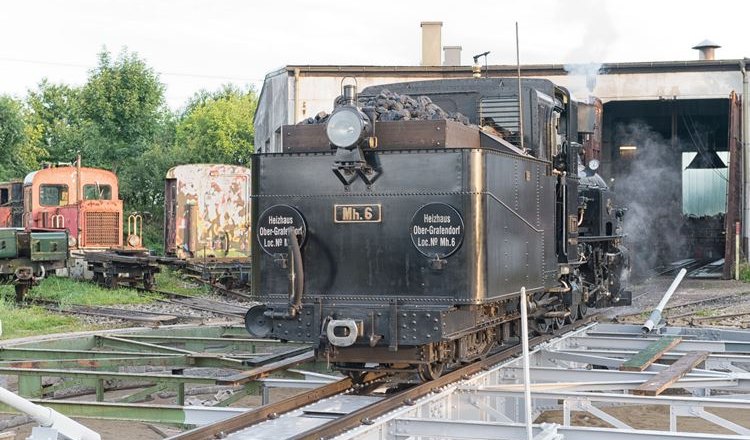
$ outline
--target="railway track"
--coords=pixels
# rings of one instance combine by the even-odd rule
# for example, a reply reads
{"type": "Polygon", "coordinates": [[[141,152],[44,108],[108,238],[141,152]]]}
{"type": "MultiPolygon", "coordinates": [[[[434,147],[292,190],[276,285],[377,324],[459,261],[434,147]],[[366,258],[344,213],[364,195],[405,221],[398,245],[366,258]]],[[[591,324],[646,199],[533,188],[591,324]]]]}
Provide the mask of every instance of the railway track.
{"type": "MultiPolygon", "coordinates": [[[[36,298],[32,300],[31,304],[38,305],[50,311],[59,313],[92,316],[115,319],[146,324],[160,325],[173,324],[179,322],[200,322],[207,318],[206,316],[195,316],[170,312],[159,312],[128,309],[113,307],[94,306],[75,304],[65,304],[55,301],[36,298]]],[[[248,308],[243,306],[205,298],[197,297],[159,290],[149,290],[142,288],[135,288],[140,291],[154,293],[164,296],[164,299],[157,299],[157,301],[232,318],[239,318],[243,317],[248,308]]]]}
{"type": "Polygon", "coordinates": [[[235,304],[198,297],[160,290],[142,290],[163,295],[168,299],[160,299],[160,301],[181,305],[198,310],[206,311],[217,314],[234,317],[243,317],[249,308],[247,307],[235,304]]]}
{"type": "MultiPolygon", "coordinates": [[[[341,415],[326,423],[322,423],[315,427],[286,438],[297,440],[315,440],[333,437],[362,424],[368,424],[381,415],[410,403],[430,393],[434,390],[448,385],[470,376],[521,353],[522,348],[520,343],[501,350],[483,359],[449,372],[434,380],[414,385],[386,396],[351,412],[341,415]]],[[[378,376],[366,379],[364,386],[355,387],[348,377],[320,387],[305,393],[272,403],[216,423],[191,430],[170,438],[172,440],[205,440],[218,438],[247,439],[254,438],[248,429],[267,420],[276,418],[282,414],[297,410],[320,400],[346,394],[359,395],[367,395],[378,383],[378,376]],[[244,434],[243,430],[248,430],[248,434],[244,434]]],[[[537,345],[588,324],[593,321],[595,316],[590,317],[563,327],[555,334],[537,336],[529,340],[530,345],[537,345]]],[[[280,432],[278,438],[284,438],[280,432]]]]}
{"type": "Polygon", "coordinates": [[[40,306],[48,310],[53,312],[103,317],[150,324],[173,324],[181,320],[195,321],[201,319],[194,317],[185,315],[134,310],[110,307],[92,306],[69,304],[62,304],[55,301],[40,299],[35,299],[32,303],[40,306]]]}

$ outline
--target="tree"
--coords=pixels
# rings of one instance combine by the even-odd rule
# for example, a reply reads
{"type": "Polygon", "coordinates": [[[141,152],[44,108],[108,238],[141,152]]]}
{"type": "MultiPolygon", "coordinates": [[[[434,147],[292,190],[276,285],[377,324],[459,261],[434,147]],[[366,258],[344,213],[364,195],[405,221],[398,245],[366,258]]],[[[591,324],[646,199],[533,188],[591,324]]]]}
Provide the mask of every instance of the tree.
{"type": "Polygon", "coordinates": [[[8,96],[2,95],[0,99],[0,152],[0,180],[6,180],[20,178],[37,166],[37,155],[41,153],[34,149],[25,150],[23,146],[27,135],[25,128],[22,103],[8,96]]]}
{"type": "Polygon", "coordinates": [[[44,157],[53,162],[71,162],[82,149],[82,144],[86,142],[85,124],[80,113],[80,89],[63,84],[51,84],[45,79],[40,82],[36,90],[29,90],[26,100],[25,127],[27,135],[24,149],[35,150],[44,157]]]}
{"type": "Polygon", "coordinates": [[[254,132],[252,121],[257,105],[257,97],[254,89],[243,90],[229,85],[214,93],[200,92],[189,102],[181,119],[177,125],[175,145],[179,155],[184,163],[211,163],[248,164],[254,148],[254,132]]]}
{"type": "Polygon", "coordinates": [[[115,171],[130,163],[148,149],[158,131],[163,114],[167,111],[164,104],[164,86],[160,82],[157,74],[136,55],[125,50],[114,61],[106,50],[99,54],[99,66],[92,71],[81,92],[81,114],[86,122],[85,129],[87,133],[86,157],[88,163],[109,167],[115,171]]]}

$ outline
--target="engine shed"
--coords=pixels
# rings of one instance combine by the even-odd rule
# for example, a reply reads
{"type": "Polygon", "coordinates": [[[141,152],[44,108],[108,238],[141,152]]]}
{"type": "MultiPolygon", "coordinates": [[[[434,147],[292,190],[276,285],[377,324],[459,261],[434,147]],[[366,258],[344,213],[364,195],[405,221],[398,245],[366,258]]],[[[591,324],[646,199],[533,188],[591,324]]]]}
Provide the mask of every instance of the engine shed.
{"type": "MultiPolygon", "coordinates": [[[[731,278],[735,272],[736,228],[740,228],[741,260],[746,259],[750,229],[750,204],[747,199],[748,172],[743,169],[742,153],[749,148],[750,110],[742,98],[749,88],[745,66],[749,59],[706,59],[702,51],[701,60],[653,62],[605,63],[592,71],[585,66],[581,69],[555,64],[521,66],[521,76],[548,79],[568,89],[579,102],[589,103],[596,109],[595,127],[585,145],[587,160],[596,159],[601,162],[600,173],[620,196],[620,202],[628,208],[626,230],[638,264],[636,272],[645,275],[664,273],[679,267],[704,268],[696,276],[731,278]]],[[[472,77],[472,65],[381,66],[289,65],[266,75],[254,123],[258,152],[284,152],[282,125],[297,123],[332,109],[331,96],[337,96],[344,78],[355,77],[360,88],[399,82],[472,77]]],[[[516,77],[516,65],[490,65],[479,68],[482,77],[516,77]]]]}

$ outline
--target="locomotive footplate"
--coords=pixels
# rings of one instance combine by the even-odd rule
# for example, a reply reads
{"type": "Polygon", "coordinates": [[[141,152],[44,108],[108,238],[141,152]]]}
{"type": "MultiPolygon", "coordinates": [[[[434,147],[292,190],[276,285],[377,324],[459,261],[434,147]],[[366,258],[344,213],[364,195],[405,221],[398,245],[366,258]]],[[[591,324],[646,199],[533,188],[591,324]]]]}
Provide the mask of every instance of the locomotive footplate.
{"type": "Polygon", "coordinates": [[[287,305],[261,305],[251,308],[246,315],[246,328],[254,336],[300,341],[315,344],[318,358],[337,363],[365,363],[377,359],[380,364],[408,363],[413,364],[426,364],[447,359],[462,359],[480,356],[495,343],[501,343],[511,333],[510,327],[518,315],[516,303],[505,301],[482,305],[450,306],[397,306],[393,304],[368,305],[355,308],[340,304],[329,306],[322,304],[303,304],[296,316],[288,319],[279,318],[273,313],[287,309],[287,305]]]}

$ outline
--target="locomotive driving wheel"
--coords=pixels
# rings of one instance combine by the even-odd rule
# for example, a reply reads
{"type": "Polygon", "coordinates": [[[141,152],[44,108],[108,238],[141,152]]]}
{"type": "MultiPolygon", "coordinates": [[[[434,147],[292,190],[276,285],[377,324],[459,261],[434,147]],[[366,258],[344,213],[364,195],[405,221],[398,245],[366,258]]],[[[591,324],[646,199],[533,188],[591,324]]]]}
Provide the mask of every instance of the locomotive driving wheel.
{"type": "Polygon", "coordinates": [[[581,319],[585,317],[587,313],[588,306],[583,302],[579,304],[578,309],[578,313],[579,319],[581,319]]]}
{"type": "Polygon", "coordinates": [[[579,305],[571,305],[571,306],[568,311],[570,312],[568,316],[566,316],[565,320],[565,324],[571,324],[579,319],[580,317],[579,311],[580,307],[579,305]]]}
{"type": "Polygon", "coordinates": [[[418,367],[418,373],[420,377],[423,381],[430,381],[439,378],[442,374],[445,368],[445,363],[441,362],[430,362],[432,363],[420,364],[418,367]]]}
{"type": "Polygon", "coordinates": [[[554,328],[554,320],[551,318],[545,318],[538,320],[536,323],[538,329],[541,334],[547,334],[552,333],[552,332],[554,328]]]}

